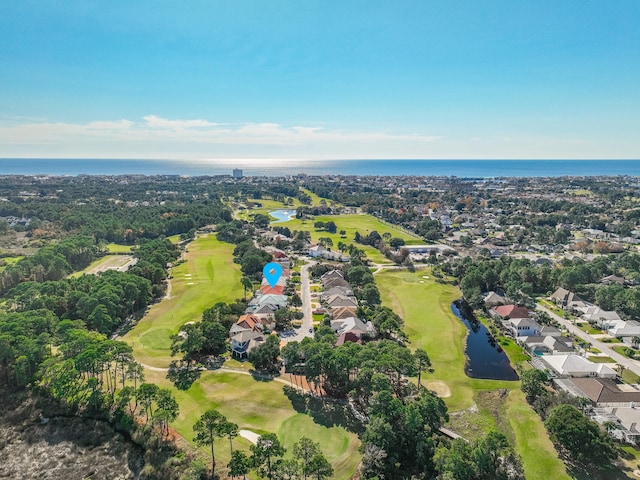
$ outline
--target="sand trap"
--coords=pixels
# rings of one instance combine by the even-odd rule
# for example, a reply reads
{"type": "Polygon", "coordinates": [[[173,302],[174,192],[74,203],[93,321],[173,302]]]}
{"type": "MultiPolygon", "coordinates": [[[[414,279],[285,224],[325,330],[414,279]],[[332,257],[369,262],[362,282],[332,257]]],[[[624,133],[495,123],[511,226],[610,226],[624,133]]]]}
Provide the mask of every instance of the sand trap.
{"type": "Polygon", "coordinates": [[[435,392],[440,398],[447,398],[451,396],[451,392],[450,389],[446,383],[442,381],[431,381],[425,383],[426,388],[430,390],[435,392]]]}
{"type": "Polygon", "coordinates": [[[244,438],[248,440],[254,444],[256,444],[260,435],[259,435],[252,431],[248,430],[241,429],[240,431],[239,429],[239,435],[244,438]]]}
{"type": "Polygon", "coordinates": [[[193,285],[196,283],[194,282],[188,282],[187,285],[193,285]]]}
{"type": "Polygon", "coordinates": [[[184,274],[185,277],[192,277],[192,274],[184,274]]]}
{"type": "Polygon", "coordinates": [[[422,278],[427,279],[431,278],[430,277],[425,275],[423,276],[422,277],[422,278]]]}
{"type": "Polygon", "coordinates": [[[424,281],[422,280],[420,281],[419,282],[419,283],[424,284],[424,281]]]}

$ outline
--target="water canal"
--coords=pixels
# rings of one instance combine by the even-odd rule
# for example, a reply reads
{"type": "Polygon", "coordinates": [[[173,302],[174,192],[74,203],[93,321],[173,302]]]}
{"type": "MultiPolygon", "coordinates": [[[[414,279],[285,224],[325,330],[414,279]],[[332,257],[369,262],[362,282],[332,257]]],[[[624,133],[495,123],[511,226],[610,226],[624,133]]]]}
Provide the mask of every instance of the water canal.
{"type": "Polygon", "coordinates": [[[467,360],[465,366],[465,374],[471,378],[501,380],[518,380],[518,375],[511,366],[508,357],[484,325],[475,318],[471,309],[461,299],[451,304],[451,310],[464,324],[469,331],[466,341],[465,353],[467,360]]]}

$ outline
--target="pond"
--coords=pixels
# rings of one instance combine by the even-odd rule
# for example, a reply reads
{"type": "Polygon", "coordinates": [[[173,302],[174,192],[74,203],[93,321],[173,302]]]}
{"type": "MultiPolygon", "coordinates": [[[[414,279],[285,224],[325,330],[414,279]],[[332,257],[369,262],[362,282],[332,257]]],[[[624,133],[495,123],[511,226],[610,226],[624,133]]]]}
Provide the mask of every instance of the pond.
{"type": "Polygon", "coordinates": [[[278,219],[271,222],[272,224],[275,223],[285,222],[292,219],[296,216],[296,209],[289,209],[287,210],[282,209],[269,212],[269,214],[278,219]]]}
{"type": "Polygon", "coordinates": [[[467,360],[465,366],[465,374],[471,378],[501,380],[518,380],[518,375],[511,366],[508,357],[484,325],[477,320],[468,305],[462,299],[451,304],[451,310],[465,325],[469,331],[466,341],[465,353],[467,360]]]}

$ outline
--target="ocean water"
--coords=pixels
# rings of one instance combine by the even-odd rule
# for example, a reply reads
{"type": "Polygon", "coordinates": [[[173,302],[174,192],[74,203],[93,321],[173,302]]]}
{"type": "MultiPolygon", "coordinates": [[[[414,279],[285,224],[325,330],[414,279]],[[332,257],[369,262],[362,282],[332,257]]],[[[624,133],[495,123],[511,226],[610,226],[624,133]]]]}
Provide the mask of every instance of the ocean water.
{"type": "Polygon", "coordinates": [[[396,176],[400,175],[415,176],[453,176],[467,178],[520,177],[598,176],[603,175],[621,175],[640,176],[640,160],[196,160],[156,160],[110,159],[0,159],[0,175],[123,175],[127,174],[203,176],[208,175],[231,175],[233,168],[242,169],[244,176],[264,176],[277,177],[301,174],[314,175],[396,176]]]}

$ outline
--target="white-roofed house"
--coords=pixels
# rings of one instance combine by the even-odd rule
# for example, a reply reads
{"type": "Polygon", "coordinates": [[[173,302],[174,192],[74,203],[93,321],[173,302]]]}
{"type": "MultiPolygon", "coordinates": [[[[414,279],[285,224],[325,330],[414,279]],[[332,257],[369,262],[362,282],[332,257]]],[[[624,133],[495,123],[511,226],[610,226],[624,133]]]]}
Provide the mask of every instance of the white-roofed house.
{"type": "Polygon", "coordinates": [[[603,363],[595,363],[575,354],[568,354],[566,355],[543,355],[539,357],[557,376],[564,377],[589,377],[612,378],[618,377],[615,371],[603,363]]]}

